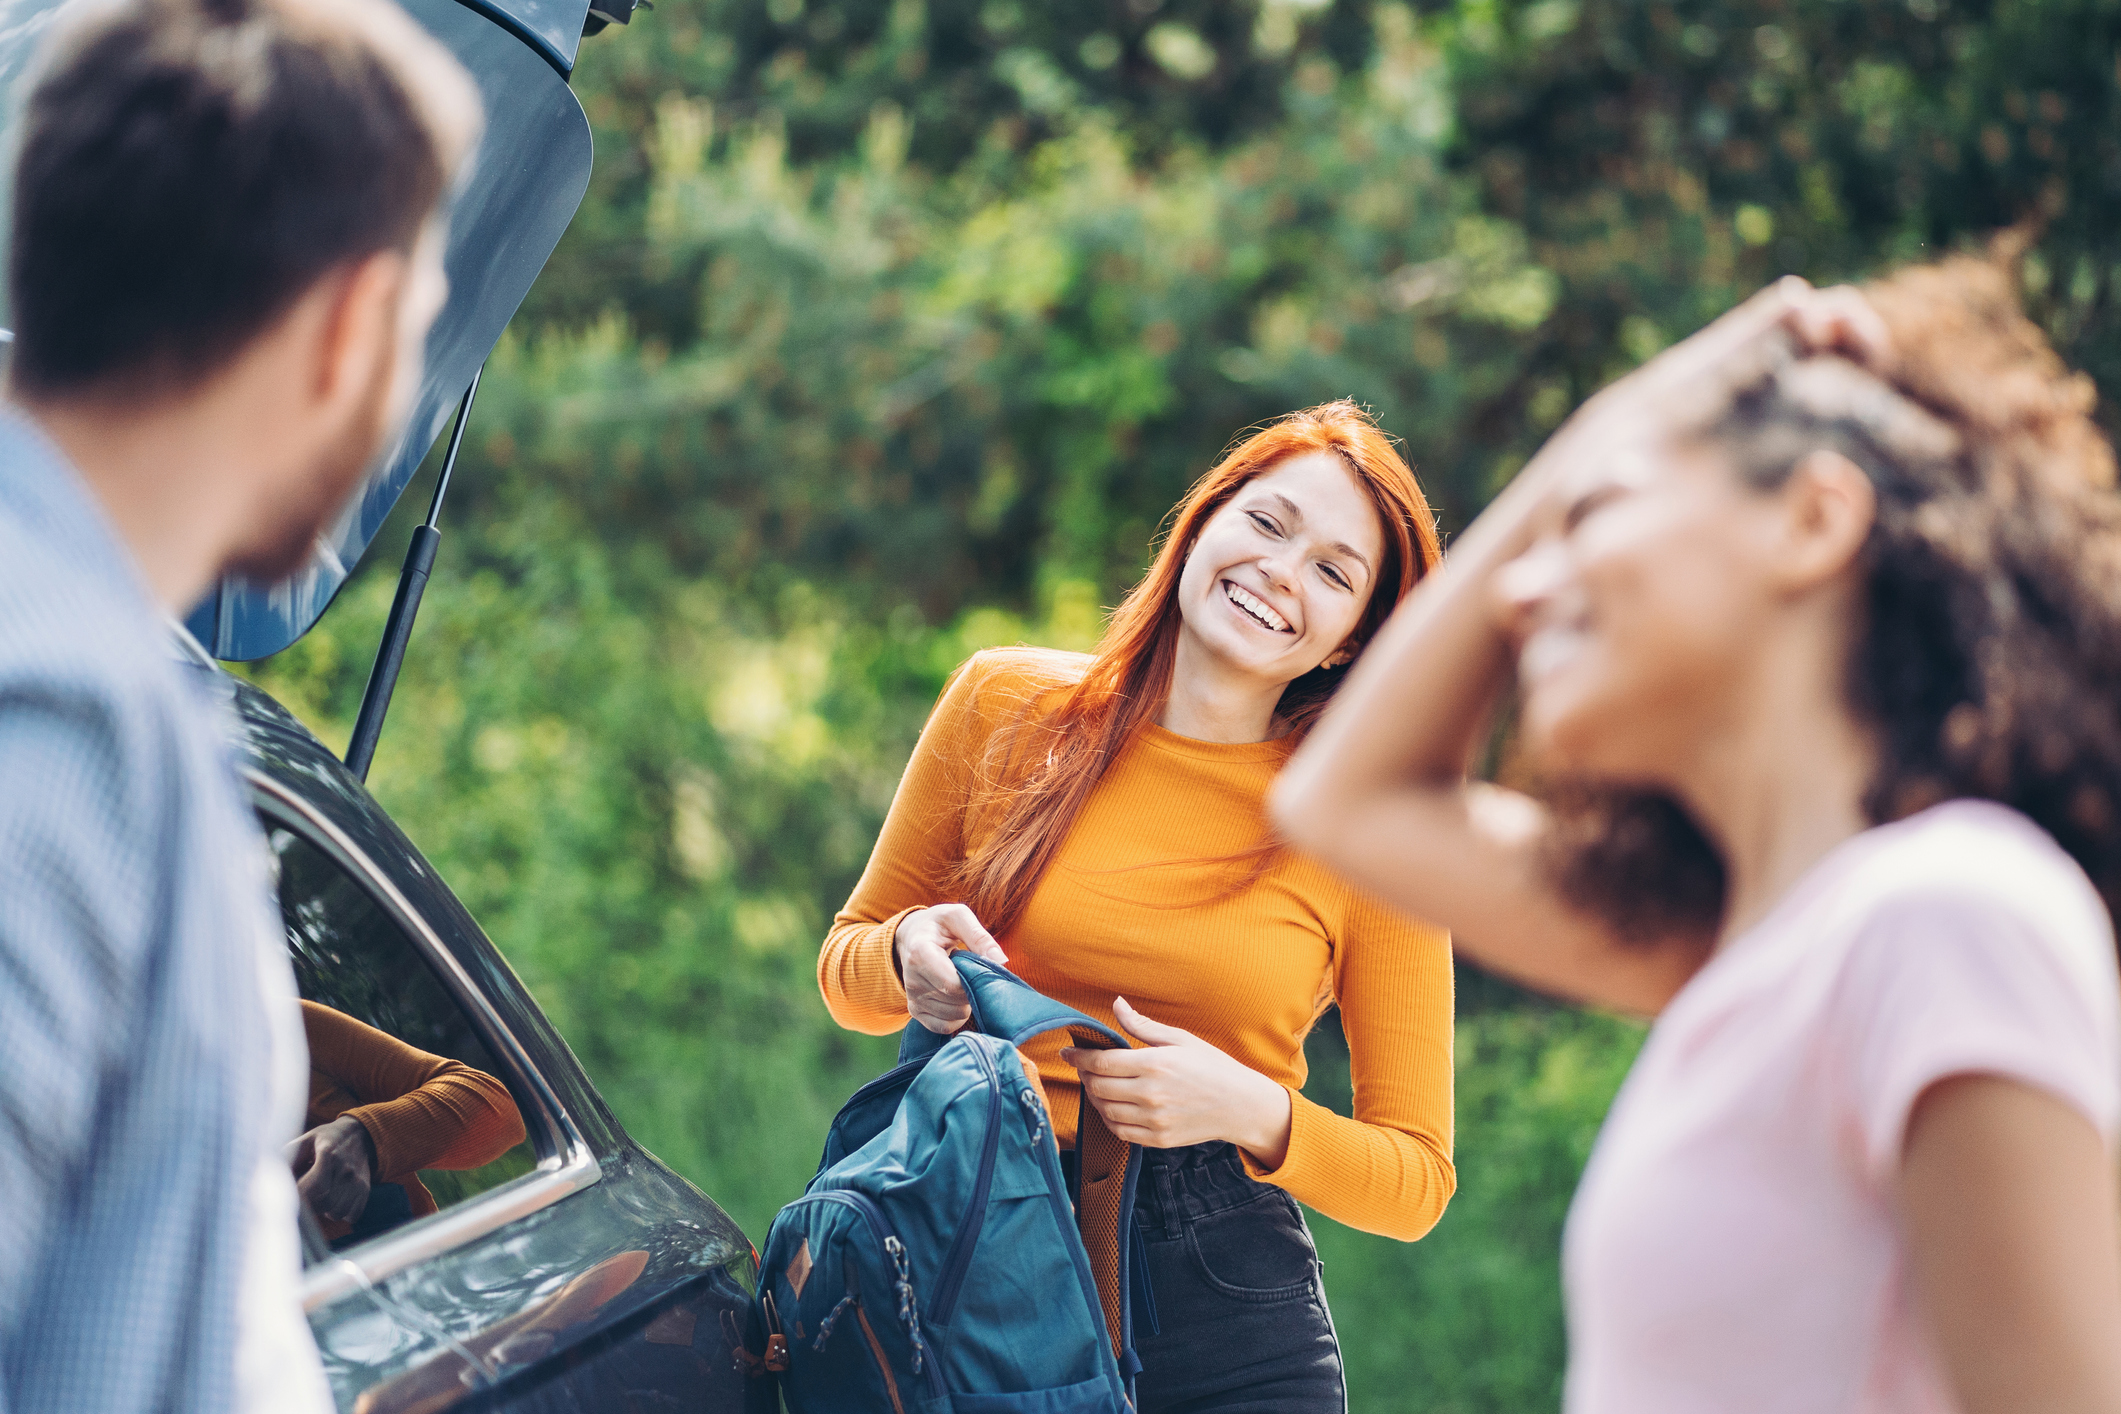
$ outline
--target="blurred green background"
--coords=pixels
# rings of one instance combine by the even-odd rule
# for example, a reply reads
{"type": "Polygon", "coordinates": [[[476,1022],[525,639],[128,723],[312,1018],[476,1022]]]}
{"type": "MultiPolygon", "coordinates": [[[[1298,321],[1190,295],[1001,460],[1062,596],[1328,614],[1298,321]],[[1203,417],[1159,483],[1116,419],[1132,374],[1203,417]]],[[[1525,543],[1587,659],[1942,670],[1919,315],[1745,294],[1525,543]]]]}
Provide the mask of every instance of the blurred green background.
{"type": "MultiPolygon", "coordinates": [[[[597,133],[597,176],[576,223],[490,363],[444,523],[446,539],[371,783],[523,973],[635,1135],[724,1203],[754,1236],[805,1181],[838,1101],[889,1060],[892,1044],[835,1031],[815,993],[814,948],[858,872],[925,711],[950,669],[975,647],[1020,640],[1080,648],[1143,564],[1161,515],[1243,426],[1329,397],[1358,397],[1404,442],[1449,531],[1457,531],[1578,399],[1780,273],[1846,279],[2034,225],[2021,273],[2033,312],[2110,393],[2121,370],[2116,308],[2121,0],[1468,1],[1419,7],[1354,0],[661,0],[653,13],[585,42],[575,85],[597,133]]],[[[1434,1236],[1408,1247],[1316,1222],[1358,1411],[1553,1410],[1563,1359],[1555,1253],[1567,1197],[1640,1031],[1461,976],[1459,1194],[1434,1236]]],[[[323,625],[257,674],[331,743],[344,744],[422,489],[417,487],[323,625]]],[[[1345,1053],[1330,1017],[1312,1041],[1315,1093],[1346,1105],[1345,1053]]]]}

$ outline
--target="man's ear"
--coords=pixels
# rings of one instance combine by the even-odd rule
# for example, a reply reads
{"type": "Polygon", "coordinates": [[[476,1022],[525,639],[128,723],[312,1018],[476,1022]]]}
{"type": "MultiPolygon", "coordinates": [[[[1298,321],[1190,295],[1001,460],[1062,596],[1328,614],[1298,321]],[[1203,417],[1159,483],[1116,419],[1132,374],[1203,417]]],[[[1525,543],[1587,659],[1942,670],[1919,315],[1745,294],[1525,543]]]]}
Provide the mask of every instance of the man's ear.
{"type": "Polygon", "coordinates": [[[312,395],[321,403],[331,404],[360,399],[373,384],[378,367],[385,367],[395,355],[397,332],[409,269],[407,258],[397,251],[383,251],[349,264],[318,282],[307,298],[322,302],[312,395]]]}
{"type": "Polygon", "coordinates": [[[1798,462],[1780,494],[1787,515],[1783,531],[1785,542],[1777,556],[1778,575],[1791,590],[1802,591],[1839,575],[1855,561],[1867,540],[1877,514],[1876,488],[1862,469],[1839,451],[1823,449],[1811,452],[1798,462]]]}

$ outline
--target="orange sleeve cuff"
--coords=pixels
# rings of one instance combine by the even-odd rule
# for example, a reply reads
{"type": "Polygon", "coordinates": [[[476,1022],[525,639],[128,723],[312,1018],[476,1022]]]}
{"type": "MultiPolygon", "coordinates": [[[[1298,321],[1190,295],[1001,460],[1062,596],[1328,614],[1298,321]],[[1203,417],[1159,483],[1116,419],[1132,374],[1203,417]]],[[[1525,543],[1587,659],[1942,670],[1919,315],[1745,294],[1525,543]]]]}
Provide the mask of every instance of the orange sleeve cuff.
{"type": "Polygon", "coordinates": [[[911,1018],[895,958],[895,932],[900,923],[919,907],[908,907],[875,924],[855,922],[842,923],[830,932],[819,955],[818,982],[830,1014],[839,1025],[864,1034],[881,1035],[901,1030],[911,1018]]]}
{"type": "Polygon", "coordinates": [[[1349,1119],[1313,1102],[1292,1087],[1287,1087],[1292,1102],[1289,1144],[1281,1166],[1270,1171],[1240,1149],[1246,1171],[1254,1179],[1280,1187],[1305,1204],[1350,1227],[1403,1241],[1414,1241],[1435,1227],[1456,1188],[1455,1164],[1432,1137],[1349,1119]]]}

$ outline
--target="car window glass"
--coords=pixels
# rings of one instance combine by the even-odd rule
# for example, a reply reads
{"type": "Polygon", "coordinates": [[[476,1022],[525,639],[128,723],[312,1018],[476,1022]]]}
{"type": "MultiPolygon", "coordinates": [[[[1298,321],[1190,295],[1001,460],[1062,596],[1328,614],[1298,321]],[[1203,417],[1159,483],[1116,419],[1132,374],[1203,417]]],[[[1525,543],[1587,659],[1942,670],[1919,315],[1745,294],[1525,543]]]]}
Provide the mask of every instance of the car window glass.
{"type": "Polygon", "coordinates": [[[277,821],[266,819],[286,936],[300,993],[311,1067],[305,1130],[290,1156],[304,1197],[329,1247],[341,1251],[433,1212],[443,1211],[535,1167],[519,1100],[468,1016],[410,938],[356,879],[316,845],[277,821]]]}

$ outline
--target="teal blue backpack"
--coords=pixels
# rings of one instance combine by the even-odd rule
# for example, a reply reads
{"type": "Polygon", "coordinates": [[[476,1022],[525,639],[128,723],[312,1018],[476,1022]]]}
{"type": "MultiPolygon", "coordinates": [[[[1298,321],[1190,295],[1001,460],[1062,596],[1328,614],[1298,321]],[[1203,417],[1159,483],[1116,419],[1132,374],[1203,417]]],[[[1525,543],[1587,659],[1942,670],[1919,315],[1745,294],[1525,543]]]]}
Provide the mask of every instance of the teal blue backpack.
{"type": "Polygon", "coordinates": [[[1125,1039],[1093,1019],[1045,997],[1007,971],[960,951],[954,958],[972,1004],[971,1029],[946,1039],[910,1022],[894,1069],[857,1091],[831,1125],[820,1170],[801,1197],[778,1213],[762,1258],[749,1360],[776,1376],[792,1414],[1129,1414],[1134,1393],[1128,1243],[1139,1152],[1113,1137],[1085,1102],[1078,1144],[1081,1193],[1071,1195],[1041,1094],[1025,1073],[1015,1046],[1041,1033],[1065,1028],[1077,1046],[1126,1047],[1125,1039]]]}

